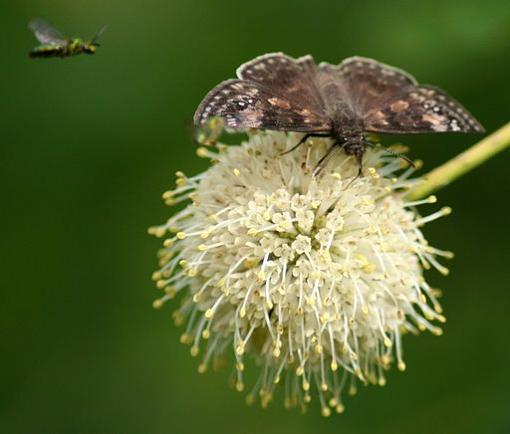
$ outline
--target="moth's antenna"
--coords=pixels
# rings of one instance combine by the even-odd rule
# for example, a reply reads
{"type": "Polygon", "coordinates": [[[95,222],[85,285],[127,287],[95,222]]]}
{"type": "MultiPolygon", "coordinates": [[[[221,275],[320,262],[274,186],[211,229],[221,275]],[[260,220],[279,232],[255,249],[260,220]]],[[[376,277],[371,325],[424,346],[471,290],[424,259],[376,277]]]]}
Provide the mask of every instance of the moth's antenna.
{"type": "Polygon", "coordinates": [[[91,42],[92,45],[99,46],[98,41],[98,40],[101,36],[106,30],[107,29],[107,25],[103,25],[105,26],[102,26],[93,38],[91,42]]]}
{"type": "MultiPolygon", "coordinates": [[[[414,168],[416,168],[416,166],[414,162],[409,158],[403,154],[395,152],[388,148],[384,148],[384,151],[394,156],[402,159],[408,163],[408,164],[414,168]]],[[[368,141],[363,141],[363,142],[367,147],[374,148],[374,144],[368,141]]]]}

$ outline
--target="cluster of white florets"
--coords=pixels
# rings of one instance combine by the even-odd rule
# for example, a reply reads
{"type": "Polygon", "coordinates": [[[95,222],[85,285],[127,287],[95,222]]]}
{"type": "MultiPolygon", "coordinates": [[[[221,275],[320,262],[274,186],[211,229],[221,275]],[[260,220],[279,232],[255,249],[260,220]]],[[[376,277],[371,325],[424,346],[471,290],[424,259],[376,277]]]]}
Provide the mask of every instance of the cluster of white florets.
{"type": "Polygon", "coordinates": [[[212,361],[230,352],[236,359],[236,389],[244,390],[245,357],[252,358],[261,368],[261,373],[248,395],[249,402],[259,395],[263,406],[270,402],[277,384],[284,382],[285,404],[306,407],[316,389],[324,416],[332,410],[343,411],[342,391],[346,386],[353,393],[356,381],[384,385],[384,373],[395,359],[399,370],[405,369],[402,353],[401,335],[426,330],[438,335],[442,331],[435,323],[444,321],[437,298],[438,291],[430,288],[421,271],[432,266],[444,274],[448,271],[436,261],[438,256],[451,257],[450,253],[429,246],[420,229],[422,225],[450,212],[447,207],[426,217],[417,215],[415,205],[435,202],[434,196],[418,202],[406,201],[405,192],[415,182],[408,179],[412,167],[395,177],[395,172],[401,170],[401,161],[379,149],[367,151],[364,156],[365,175],[356,178],[358,167],[354,158],[337,151],[317,177],[313,173],[317,162],[330,146],[329,139],[317,139],[282,157],[281,152],[290,148],[301,138],[296,134],[258,132],[241,145],[199,149],[199,155],[211,158],[215,164],[199,175],[190,178],[178,172],[177,188],[163,195],[168,204],[192,200],[163,225],[151,228],[151,232],[165,239],[160,258],[160,268],[153,276],[165,295],[154,302],[157,308],[180,292],[184,292],[180,309],[175,312],[175,321],[188,324],[180,340],[191,345],[191,355],[204,354],[198,370],[203,373],[212,361]]]}

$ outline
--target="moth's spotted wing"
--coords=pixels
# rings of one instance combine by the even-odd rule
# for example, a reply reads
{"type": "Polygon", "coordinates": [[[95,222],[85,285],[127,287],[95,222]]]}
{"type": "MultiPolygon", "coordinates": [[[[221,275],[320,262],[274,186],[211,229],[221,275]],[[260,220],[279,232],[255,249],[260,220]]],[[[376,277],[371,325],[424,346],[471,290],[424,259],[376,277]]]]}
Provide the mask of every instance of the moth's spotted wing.
{"type": "Polygon", "coordinates": [[[334,107],[340,101],[344,102],[356,116],[361,117],[370,109],[407,86],[416,84],[414,77],[402,70],[376,61],[372,59],[360,57],[351,57],[344,60],[338,66],[322,62],[319,66],[319,80],[322,93],[327,100],[329,106],[334,107]]]}
{"type": "Polygon", "coordinates": [[[287,131],[307,132],[312,131],[327,131],[331,129],[328,120],[305,107],[298,105],[286,98],[278,96],[264,88],[259,83],[233,79],[221,83],[210,92],[206,96],[197,109],[194,116],[195,125],[201,125],[213,116],[224,118],[226,128],[237,130],[252,128],[287,131]]]}
{"type": "Polygon", "coordinates": [[[319,68],[322,93],[332,95],[336,100],[343,100],[356,116],[362,119],[365,131],[384,133],[423,133],[446,132],[484,132],[483,128],[463,106],[441,90],[430,86],[418,85],[414,77],[402,70],[367,58],[350,57],[337,66],[322,63],[319,68]]]}
{"type": "Polygon", "coordinates": [[[440,89],[425,85],[409,86],[381,102],[379,107],[372,107],[364,116],[364,123],[366,131],[385,133],[434,133],[451,132],[480,133],[485,131],[478,121],[459,103],[440,89]]]}
{"type": "Polygon", "coordinates": [[[315,82],[316,66],[311,56],[305,56],[296,60],[282,53],[272,53],[263,55],[241,65],[236,71],[239,79],[258,83],[265,89],[275,95],[284,98],[296,107],[306,108],[318,115],[324,115],[324,103],[319,90],[315,82]]]}
{"type": "Polygon", "coordinates": [[[66,44],[66,38],[57,30],[44,20],[40,18],[33,18],[29,23],[28,27],[34,34],[40,43],[45,44],[63,45],[66,44]]]}
{"type": "Polygon", "coordinates": [[[296,60],[279,53],[275,53],[258,57],[240,66],[237,71],[238,80],[228,80],[215,87],[203,100],[195,113],[194,121],[198,126],[213,116],[224,117],[227,128],[235,129],[260,128],[274,130],[307,132],[331,130],[329,119],[324,115],[323,102],[315,82],[315,64],[309,55],[296,60]]]}

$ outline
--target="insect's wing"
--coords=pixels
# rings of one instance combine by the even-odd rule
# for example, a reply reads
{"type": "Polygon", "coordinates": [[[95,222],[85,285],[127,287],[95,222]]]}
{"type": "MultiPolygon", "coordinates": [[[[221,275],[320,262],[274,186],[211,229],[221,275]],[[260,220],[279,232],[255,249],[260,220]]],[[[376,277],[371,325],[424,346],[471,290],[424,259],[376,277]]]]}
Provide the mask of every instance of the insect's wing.
{"type": "Polygon", "coordinates": [[[105,26],[102,26],[92,39],[91,42],[92,44],[97,46],[99,45],[98,43],[99,39],[107,29],[107,25],[103,25],[105,26]]]}
{"type": "Polygon", "coordinates": [[[338,66],[322,62],[319,66],[319,74],[321,85],[321,90],[324,96],[328,101],[328,106],[334,106],[340,99],[349,105],[350,109],[358,116],[363,117],[374,106],[408,86],[417,84],[415,78],[404,71],[368,58],[358,57],[351,57],[344,60],[338,66]]]}
{"type": "Polygon", "coordinates": [[[41,18],[35,18],[30,21],[28,27],[34,34],[41,44],[50,44],[61,45],[66,43],[67,39],[57,30],[41,18]]]}
{"type": "Polygon", "coordinates": [[[293,107],[298,107],[305,108],[319,115],[323,115],[324,111],[324,103],[316,82],[316,66],[312,56],[305,56],[298,59],[295,59],[282,53],[270,53],[258,57],[241,65],[236,71],[239,79],[257,83],[273,95],[284,98],[291,103],[293,107]]]}
{"type": "Polygon", "coordinates": [[[233,79],[222,82],[207,94],[195,112],[194,121],[196,125],[201,125],[212,117],[224,117],[226,129],[240,130],[252,128],[287,131],[327,131],[331,128],[328,121],[323,117],[285,97],[276,95],[261,84],[251,81],[233,79]]]}
{"type": "Polygon", "coordinates": [[[428,133],[453,132],[476,133],[484,132],[482,125],[459,103],[442,90],[431,86],[420,85],[418,86],[410,86],[390,96],[379,105],[366,113],[364,121],[365,129],[370,132],[393,133],[428,133]]]}

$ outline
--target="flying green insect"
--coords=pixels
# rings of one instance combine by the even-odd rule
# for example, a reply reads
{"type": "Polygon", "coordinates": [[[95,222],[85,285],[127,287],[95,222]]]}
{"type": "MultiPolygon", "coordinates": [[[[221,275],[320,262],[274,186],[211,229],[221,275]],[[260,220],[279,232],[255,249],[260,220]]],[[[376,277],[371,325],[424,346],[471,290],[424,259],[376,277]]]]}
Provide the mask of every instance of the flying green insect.
{"type": "Polygon", "coordinates": [[[84,53],[89,54],[94,54],[99,44],[98,39],[105,30],[107,26],[103,26],[92,40],[85,40],[77,38],[67,38],[45,21],[39,18],[35,18],[29,22],[29,28],[41,44],[30,51],[28,57],[33,58],[60,57],[62,58],[76,55],[84,53]]]}

